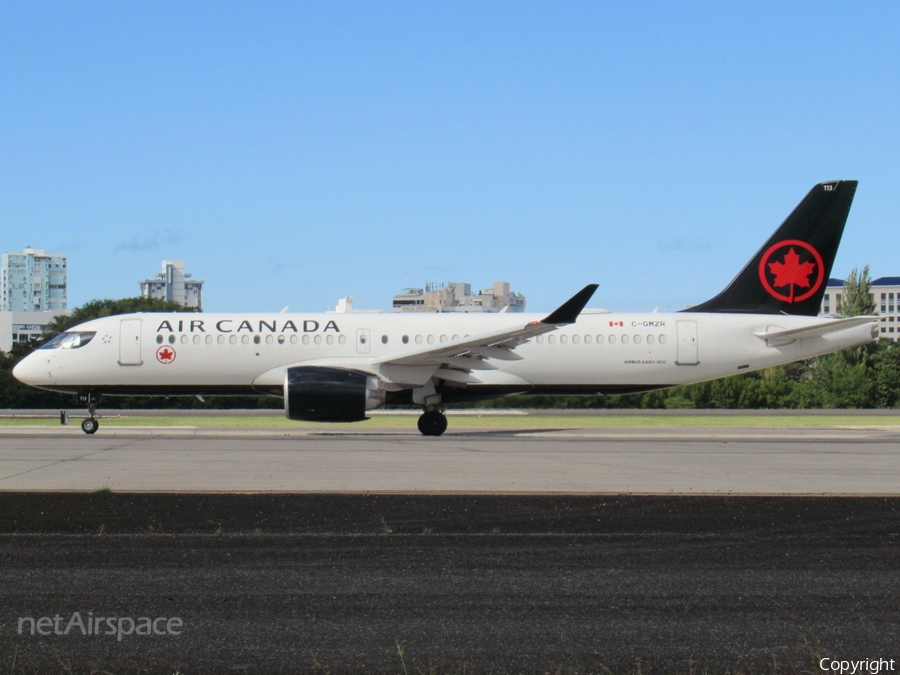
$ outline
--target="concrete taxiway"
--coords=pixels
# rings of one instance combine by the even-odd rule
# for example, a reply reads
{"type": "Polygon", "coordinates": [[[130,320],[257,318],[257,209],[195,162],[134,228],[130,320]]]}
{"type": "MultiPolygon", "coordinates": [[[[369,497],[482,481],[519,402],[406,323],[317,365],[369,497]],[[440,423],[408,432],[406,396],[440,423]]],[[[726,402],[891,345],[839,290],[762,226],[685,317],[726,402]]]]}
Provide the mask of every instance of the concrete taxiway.
{"type": "Polygon", "coordinates": [[[809,428],[692,427],[452,430],[440,438],[427,438],[407,429],[336,428],[332,430],[105,427],[92,437],[73,427],[8,427],[0,430],[0,490],[217,491],[308,492],[486,493],[880,495],[900,495],[900,428],[889,426],[849,427],[836,418],[834,426],[809,428]]]}

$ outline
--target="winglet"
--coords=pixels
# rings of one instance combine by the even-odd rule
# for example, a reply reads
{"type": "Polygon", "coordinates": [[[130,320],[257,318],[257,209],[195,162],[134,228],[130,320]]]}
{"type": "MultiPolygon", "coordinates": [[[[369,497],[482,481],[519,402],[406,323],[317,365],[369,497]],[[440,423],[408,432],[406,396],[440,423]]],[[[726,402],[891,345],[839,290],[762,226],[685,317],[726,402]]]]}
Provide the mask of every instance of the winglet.
{"type": "Polygon", "coordinates": [[[598,284],[589,284],[545,318],[540,323],[545,324],[558,325],[562,325],[574,323],[598,287],[598,284]]]}

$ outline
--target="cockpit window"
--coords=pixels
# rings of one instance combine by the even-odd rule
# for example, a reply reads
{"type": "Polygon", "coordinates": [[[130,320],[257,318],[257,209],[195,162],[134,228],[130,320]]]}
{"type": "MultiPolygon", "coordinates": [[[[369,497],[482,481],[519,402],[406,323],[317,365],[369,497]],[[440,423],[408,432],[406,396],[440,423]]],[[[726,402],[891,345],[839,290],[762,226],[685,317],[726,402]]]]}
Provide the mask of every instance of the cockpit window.
{"type": "Polygon", "coordinates": [[[51,340],[40,347],[40,349],[74,349],[82,347],[90,342],[96,334],[96,332],[80,331],[82,332],[73,331],[75,332],[63,332],[51,340]]]}

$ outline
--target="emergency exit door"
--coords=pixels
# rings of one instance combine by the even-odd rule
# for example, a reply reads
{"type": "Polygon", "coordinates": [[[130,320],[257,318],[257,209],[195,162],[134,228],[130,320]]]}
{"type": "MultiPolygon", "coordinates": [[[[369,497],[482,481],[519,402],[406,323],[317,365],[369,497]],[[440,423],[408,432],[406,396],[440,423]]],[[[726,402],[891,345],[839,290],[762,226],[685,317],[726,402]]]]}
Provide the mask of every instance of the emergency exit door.
{"type": "Polygon", "coordinates": [[[676,365],[699,365],[698,350],[698,330],[696,321],[676,321],[677,335],[677,350],[676,365]]]}
{"type": "Polygon", "coordinates": [[[120,354],[118,364],[124,366],[137,366],[142,365],[141,350],[141,320],[129,320],[120,320],[120,329],[119,344],[120,354]]]}
{"type": "Polygon", "coordinates": [[[370,333],[369,329],[357,329],[357,352],[360,354],[369,354],[370,350],[370,333]]]}

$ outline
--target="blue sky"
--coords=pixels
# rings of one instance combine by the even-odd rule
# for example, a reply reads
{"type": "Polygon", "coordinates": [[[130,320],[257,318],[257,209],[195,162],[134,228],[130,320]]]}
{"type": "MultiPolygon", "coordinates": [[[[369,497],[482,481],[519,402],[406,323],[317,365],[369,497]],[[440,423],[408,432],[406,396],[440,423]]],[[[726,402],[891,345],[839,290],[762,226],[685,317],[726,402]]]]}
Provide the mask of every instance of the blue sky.
{"type": "Polygon", "coordinates": [[[204,280],[207,311],[325,310],[350,293],[359,307],[388,309],[394,292],[430,281],[467,281],[480,288],[502,279],[527,296],[528,310],[549,311],[587,283],[601,284],[592,305],[618,310],[678,309],[713,295],[729,281],[815,182],[839,177],[861,180],[833,275],[870,263],[874,276],[900,275],[897,186],[900,182],[900,6],[896,2],[620,3],[586,2],[24,2],[0,2],[0,246],[10,252],[26,245],[69,254],[69,307],[97,298],[135,296],[138,279],[155,274],[163,259],[185,259],[188,271],[204,280]]]}

